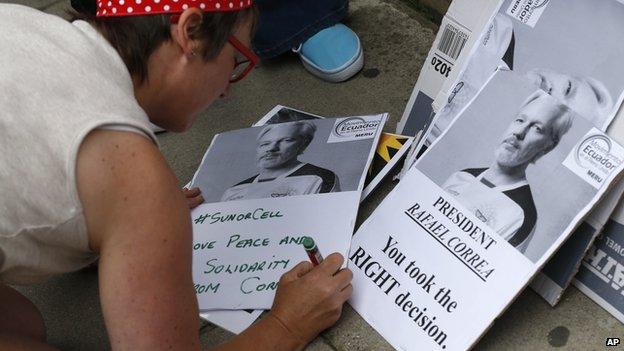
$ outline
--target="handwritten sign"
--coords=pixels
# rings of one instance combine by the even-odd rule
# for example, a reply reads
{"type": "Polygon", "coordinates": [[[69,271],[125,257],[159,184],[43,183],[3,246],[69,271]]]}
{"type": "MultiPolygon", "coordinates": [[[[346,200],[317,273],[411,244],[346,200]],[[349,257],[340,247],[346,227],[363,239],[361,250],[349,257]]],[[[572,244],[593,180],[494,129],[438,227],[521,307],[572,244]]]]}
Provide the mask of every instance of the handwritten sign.
{"type": "Polygon", "coordinates": [[[323,254],[327,255],[332,252],[339,252],[346,256],[348,250],[360,196],[359,192],[334,193],[275,199],[263,199],[221,203],[204,204],[196,208],[192,213],[194,239],[193,246],[193,273],[196,294],[202,310],[219,309],[244,309],[253,308],[270,309],[280,276],[300,262],[308,259],[301,243],[306,236],[313,238],[323,254]]]}
{"type": "Polygon", "coordinates": [[[386,115],[374,115],[346,118],[316,119],[274,124],[231,131],[216,135],[193,180],[193,186],[199,186],[206,202],[192,211],[193,239],[193,277],[200,310],[270,309],[281,276],[300,262],[309,260],[301,243],[307,237],[313,238],[324,256],[336,252],[347,255],[367,170],[373,157],[386,115]]]}

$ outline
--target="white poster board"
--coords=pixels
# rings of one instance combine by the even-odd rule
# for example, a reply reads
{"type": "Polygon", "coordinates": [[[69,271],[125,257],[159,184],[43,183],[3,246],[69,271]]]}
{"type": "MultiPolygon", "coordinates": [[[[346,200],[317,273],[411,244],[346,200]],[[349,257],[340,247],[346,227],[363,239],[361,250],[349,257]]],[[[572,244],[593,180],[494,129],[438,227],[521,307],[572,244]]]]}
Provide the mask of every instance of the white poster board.
{"type": "Polygon", "coordinates": [[[434,115],[432,104],[446,81],[451,77],[456,70],[461,68],[468,55],[467,54],[476,42],[495,9],[499,6],[500,0],[453,0],[450,5],[440,25],[438,32],[421,70],[415,85],[396,130],[398,134],[416,136],[426,130],[434,115]]]}
{"type": "MultiPolygon", "coordinates": [[[[373,160],[368,170],[361,198],[362,202],[378,187],[381,182],[399,163],[407,153],[415,139],[414,137],[405,136],[385,132],[381,134],[373,160]]],[[[317,119],[322,119],[323,117],[289,107],[277,105],[258,121],[253,126],[258,126],[302,120],[317,119]]]]}
{"type": "Polygon", "coordinates": [[[200,310],[225,309],[267,309],[271,306],[279,277],[298,263],[308,259],[301,243],[304,237],[311,236],[325,255],[334,252],[347,254],[357,212],[365,175],[387,115],[377,115],[303,121],[243,129],[216,135],[193,181],[193,186],[199,187],[206,202],[192,211],[193,235],[193,276],[200,310]],[[272,179],[263,177],[264,172],[272,171],[281,164],[294,166],[272,179]],[[311,138],[298,139],[304,131],[316,130],[311,138]],[[291,145],[277,147],[278,143],[291,145]]]}
{"type": "MultiPolygon", "coordinates": [[[[606,225],[583,261],[574,283],[576,287],[605,309],[621,322],[624,323],[624,203],[620,202],[606,225]]],[[[609,128],[610,135],[619,140],[624,139],[624,110],[622,107],[613,123],[609,128]]]]}
{"type": "Polygon", "coordinates": [[[212,310],[207,312],[201,312],[199,316],[214,324],[235,334],[239,334],[251,325],[261,314],[264,310],[212,310]]]}
{"type": "Polygon", "coordinates": [[[402,350],[464,350],[473,346],[561,245],[602,196],[623,168],[624,149],[547,94],[535,90],[531,83],[510,72],[498,72],[457,118],[452,125],[420,159],[357,232],[353,239],[348,262],[354,273],[354,294],[350,302],[354,309],[396,348],[402,350]],[[525,180],[505,187],[489,177],[497,165],[511,164],[528,156],[524,162],[525,180]],[[587,155],[597,153],[614,167],[606,167],[587,155]],[[517,200],[532,193],[531,202],[517,200]],[[554,144],[544,143],[556,135],[558,142],[554,144]],[[537,211],[537,216],[530,216],[531,209],[537,211]],[[518,135],[520,125],[525,136],[518,135]],[[600,179],[587,177],[600,174],[600,179]],[[488,166],[477,171],[475,167],[488,166]]]}
{"type": "Polygon", "coordinates": [[[620,63],[624,53],[618,33],[624,32],[624,3],[620,0],[505,0],[494,15],[478,41],[469,54],[462,67],[452,73],[437,97],[434,104],[440,108],[423,141],[423,145],[429,145],[446,129],[449,124],[480,89],[494,71],[500,67],[512,70],[532,81],[537,86],[563,101],[589,120],[601,130],[605,130],[617,112],[624,98],[624,67],[620,63]]]}

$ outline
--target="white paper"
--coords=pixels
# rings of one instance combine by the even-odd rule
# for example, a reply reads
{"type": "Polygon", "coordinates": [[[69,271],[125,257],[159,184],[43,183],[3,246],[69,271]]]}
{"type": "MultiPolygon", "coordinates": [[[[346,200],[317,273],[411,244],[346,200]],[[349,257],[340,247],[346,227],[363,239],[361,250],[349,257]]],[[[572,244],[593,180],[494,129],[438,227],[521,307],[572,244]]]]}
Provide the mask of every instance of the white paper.
{"type": "Polygon", "coordinates": [[[550,0],[513,0],[509,5],[507,9],[506,13],[518,21],[527,25],[534,28],[548,4],[550,0]]]}
{"type": "MultiPolygon", "coordinates": [[[[624,14],[624,4],[617,0],[552,0],[547,2],[527,0],[506,0],[481,35],[478,43],[468,55],[465,66],[452,71],[440,91],[433,104],[439,111],[425,138],[416,146],[417,150],[434,140],[479,89],[492,71],[500,67],[513,70],[531,79],[545,91],[552,90],[552,94],[564,99],[572,108],[590,120],[602,131],[607,127],[622,101],[624,71],[619,63],[624,53],[617,37],[610,34],[624,30],[620,19],[624,14]],[[598,98],[598,104],[582,92],[588,86],[598,98]],[[571,88],[562,90],[569,81],[571,88]]],[[[569,243],[561,249],[561,256],[557,255],[533,283],[532,287],[552,305],[556,304],[580,263],[580,255],[595,236],[588,233],[591,229],[583,224],[571,240],[577,244],[569,243]]],[[[604,223],[593,228],[595,234],[604,223]]],[[[413,162],[404,166],[411,167],[413,162]]]]}
{"type": "Polygon", "coordinates": [[[427,128],[433,117],[432,103],[449,77],[453,77],[455,70],[462,67],[468,53],[475,44],[481,33],[500,1],[496,0],[453,0],[450,5],[443,19],[435,39],[429,52],[396,130],[398,134],[415,136],[427,128]]]}
{"type": "Polygon", "coordinates": [[[200,313],[200,317],[204,318],[214,324],[235,334],[239,334],[250,326],[261,314],[264,310],[210,310],[212,311],[200,313]]]}
{"type": "Polygon", "coordinates": [[[602,233],[588,253],[584,260],[574,283],[579,289],[604,308],[622,323],[624,323],[624,208],[621,203],[602,233]]]}
{"type": "MultiPolygon", "coordinates": [[[[609,174],[598,191],[562,164],[568,154],[577,150],[592,127],[589,123],[545,93],[537,91],[530,83],[512,72],[498,72],[446,131],[425,153],[377,209],[354,235],[348,265],[354,271],[352,306],[398,350],[463,350],[472,347],[571,234],[624,168],[621,163],[609,174]],[[526,181],[507,186],[492,184],[488,171],[523,157],[528,157],[513,167],[525,167],[526,181]],[[514,193],[532,192],[532,205],[526,202],[521,208],[524,221],[518,230],[510,230],[516,219],[514,193]],[[554,124],[569,125],[569,129],[561,128],[555,146],[547,148],[536,140],[548,141],[556,133],[554,124]],[[525,228],[532,206],[538,211],[535,223],[525,228]],[[468,184],[479,192],[471,193],[454,185],[468,184]],[[466,183],[457,183],[458,174],[463,176],[466,183]],[[529,235],[516,242],[516,237],[523,233],[529,235]]],[[[614,160],[623,156],[615,153],[614,160]]]]}
{"type": "Polygon", "coordinates": [[[604,131],[615,115],[624,98],[624,71],[620,62],[624,52],[618,36],[611,34],[624,31],[624,4],[618,0],[505,0],[492,18],[461,69],[455,70],[438,95],[434,104],[441,107],[426,136],[426,146],[434,141],[482,86],[492,72],[498,68],[511,69],[533,81],[535,85],[559,98],[604,131]],[[515,15],[508,14],[515,5],[518,10],[515,15]]]}
{"type": "MultiPolygon", "coordinates": [[[[207,202],[192,210],[193,235],[193,275],[198,302],[202,311],[217,309],[270,309],[280,276],[298,263],[308,259],[301,242],[305,236],[313,238],[324,255],[334,252],[347,254],[363,185],[366,170],[370,164],[386,115],[356,117],[366,122],[364,126],[355,126],[359,133],[346,133],[343,143],[336,139],[342,137],[331,133],[348,118],[313,120],[302,124],[316,126],[316,132],[306,149],[296,154],[298,166],[278,177],[267,181],[261,180],[258,171],[267,163],[271,164],[278,158],[296,155],[283,150],[266,160],[261,141],[265,133],[280,133],[294,126],[298,126],[304,121],[252,128],[224,133],[215,137],[192,183],[200,187],[207,202]],[[325,177],[329,171],[336,179],[331,192],[300,195],[301,186],[325,177]],[[305,169],[320,173],[300,173],[305,169]]],[[[319,191],[326,185],[324,179],[319,191]]]]}
{"type": "MultiPolygon", "coordinates": [[[[250,326],[261,314],[264,310],[212,310],[204,312],[200,311],[200,317],[216,325],[233,333],[238,334],[240,333],[250,326]]],[[[184,187],[188,189],[193,188],[192,181],[189,181],[184,187]]]]}
{"type": "Polygon", "coordinates": [[[324,118],[324,117],[306,112],[300,110],[285,106],[281,105],[277,105],[272,109],[259,120],[252,125],[255,126],[262,126],[267,124],[271,124],[287,122],[299,120],[314,119],[320,119],[324,118]]]}
{"type": "MultiPolygon", "coordinates": [[[[365,185],[362,194],[361,201],[364,201],[377,187],[392,169],[394,169],[405,154],[410,148],[416,138],[388,133],[382,133],[374,158],[366,178],[365,185]],[[390,150],[399,150],[390,156],[390,150]],[[401,142],[395,142],[396,139],[405,139],[401,142]]],[[[310,119],[322,119],[323,117],[289,107],[277,105],[252,126],[259,126],[290,121],[310,119]]]]}
{"type": "MultiPolygon", "coordinates": [[[[590,213],[583,223],[577,228],[570,238],[558,251],[531,283],[532,288],[549,303],[553,306],[557,304],[561,298],[564,291],[569,285],[578,271],[583,258],[590,248],[595,238],[603,229],[620,200],[624,191],[624,182],[621,178],[608,192],[604,197],[590,213]]],[[[618,114],[606,133],[620,144],[624,143],[624,128],[620,125],[624,120],[624,115],[618,114]]]]}
{"type": "Polygon", "coordinates": [[[201,205],[192,211],[194,242],[193,268],[197,296],[201,310],[220,309],[269,309],[272,303],[277,283],[282,274],[308,258],[301,244],[304,237],[312,237],[324,255],[334,252],[347,253],[359,202],[360,192],[352,191],[339,193],[298,196],[286,198],[250,200],[201,205]],[[219,222],[232,215],[236,217],[231,221],[219,222]],[[205,221],[199,222],[203,216],[207,216],[205,221]]]}
{"type": "Polygon", "coordinates": [[[591,211],[587,218],[575,230],[570,237],[538,274],[531,283],[531,287],[552,306],[555,306],[560,300],[564,292],[573,280],[580,267],[583,258],[590,248],[596,237],[603,229],[618,203],[624,192],[624,181],[620,178],[611,188],[601,200],[591,211]]]}
{"type": "MultiPolygon", "coordinates": [[[[354,236],[350,252],[349,267],[354,273],[354,293],[350,303],[363,318],[377,330],[396,348],[402,350],[460,350],[468,348],[517,293],[519,288],[528,282],[532,267],[531,262],[486,227],[482,227],[485,235],[472,238],[463,232],[447,231],[438,225],[452,230],[455,226],[448,218],[440,214],[435,205],[440,199],[451,202],[457,208],[462,207],[418,170],[412,170],[399,184],[354,236]],[[429,226],[435,221],[439,223],[425,229],[420,225],[429,226]],[[424,221],[429,214],[434,217],[424,221]],[[411,294],[401,302],[406,293],[411,294]],[[422,316],[414,322],[413,317],[422,316]],[[425,214],[418,216],[424,210],[425,214]]],[[[478,219],[468,214],[472,223],[478,223],[478,219]]]]}
{"type": "MultiPolygon", "coordinates": [[[[580,269],[574,282],[575,286],[624,324],[624,292],[617,288],[622,285],[621,278],[624,265],[624,231],[622,226],[624,222],[624,206],[621,201],[603,230],[601,236],[595,241],[580,269]],[[610,280],[615,280],[617,267],[618,279],[614,286],[610,280]],[[618,265],[612,264],[616,261],[618,265]]],[[[621,108],[613,123],[609,128],[609,134],[619,141],[624,140],[624,108],[621,108]]]]}

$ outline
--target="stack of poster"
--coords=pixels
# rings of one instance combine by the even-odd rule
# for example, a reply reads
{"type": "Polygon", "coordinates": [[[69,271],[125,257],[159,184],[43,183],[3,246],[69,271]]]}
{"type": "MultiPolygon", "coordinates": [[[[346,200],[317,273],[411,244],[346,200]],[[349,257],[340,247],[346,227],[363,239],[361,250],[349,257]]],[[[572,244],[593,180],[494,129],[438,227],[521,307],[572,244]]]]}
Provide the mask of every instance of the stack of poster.
{"type": "Polygon", "coordinates": [[[598,238],[594,242],[594,244],[583,261],[574,283],[579,289],[617,318],[620,322],[624,323],[624,207],[624,203],[620,203],[616,210],[598,238]]]}
{"type": "Polygon", "coordinates": [[[556,305],[560,300],[563,295],[563,293],[572,282],[580,267],[583,256],[585,255],[598,235],[603,229],[617,204],[624,192],[624,181],[619,180],[608,192],[572,234],[552,258],[536,276],[531,283],[531,287],[552,306],[556,305]]]}
{"type": "MultiPolygon", "coordinates": [[[[397,165],[411,145],[414,138],[387,133],[381,133],[377,148],[372,161],[367,172],[362,193],[361,201],[363,201],[379,184],[384,177],[397,165]]],[[[223,328],[235,333],[240,333],[255,321],[261,314],[263,310],[212,310],[200,314],[203,318],[223,328]]],[[[277,105],[253,125],[254,127],[270,124],[286,123],[290,122],[306,120],[321,119],[324,117],[281,105],[277,105]]]]}
{"type": "Polygon", "coordinates": [[[497,68],[510,69],[524,76],[545,91],[559,99],[590,120],[598,129],[605,130],[618,110],[624,96],[624,68],[620,63],[624,50],[617,33],[624,33],[624,4],[619,0],[505,0],[501,5],[469,55],[456,80],[446,81],[451,88],[445,96],[443,91],[438,97],[441,108],[427,134],[427,145],[434,141],[446,128],[497,68]]]}
{"type": "MultiPolygon", "coordinates": [[[[599,237],[594,241],[594,245],[589,251],[583,262],[574,282],[576,287],[609,312],[624,324],[624,221],[624,203],[621,199],[619,204],[599,237]]],[[[622,118],[623,112],[622,108],[609,130],[616,134],[624,134],[624,118],[622,118]]]]}
{"type": "Polygon", "coordinates": [[[493,12],[498,6],[499,0],[453,0],[450,5],[443,19],[438,32],[421,71],[405,110],[396,130],[398,134],[408,135],[417,137],[425,131],[433,117],[432,104],[446,80],[450,77],[457,67],[462,68],[465,57],[465,52],[470,51],[493,12]]]}
{"type": "Polygon", "coordinates": [[[277,105],[272,109],[259,120],[252,126],[263,126],[269,124],[274,124],[306,120],[319,119],[323,119],[324,117],[314,114],[289,107],[281,105],[277,105]]]}
{"type": "Polygon", "coordinates": [[[257,310],[249,309],[247,310],[213,310],[200,312],[200,317],[207,320],[216,325],[233,333],[238,334],[242,332],[254,323],[253,322],[259,318],[263,311],[259,309],[257,310]]]}
{"type": "Polygon", "coordinates": [[[451,350],[468,349],[478,340],[538,272],[604,195],[624,169],[624,149],[618,144],[574,111],[521,76],[509,71],[498,71],[408,172],[398,185],[359,229],[353,239],[348,262],[354,274],[354,294],[350,302],[356,311],[398,350],[451,350]]]}
{"type": "MultiPolygon", "coordinates": [[[[571,284],[581,265],[582,259],[587,252],[598,235],[604,228],[624,193],[624,180],[619,180],[591,212],[559,250],[532,282],[531,287],[553,306],[559,302],[565,289],[571,284]]],[[[624,144],[624,128],[620,125],[624,120],[620,115],[616,116],[606,132],[609,136],[620,144],[624,144]]]]}
{"type": "Polygon", "coordinates": [[[192,210],[193,238],[193,277],[200,310],[204,312],[215,310],[270,309],[280,275],[308,257],[300,244],[304,237],[312,237],[323,252],[339,252],[346,255],[350,244],[365,177],[386,119],[385,115],[322,119],[313,119],[255,127],[227,132],[215,136],[192,182],[192,186],[201,188],[205,203],[192,210]]]}
{"type": "MultiPolygon", "coordinates": [[[[523,0],[506,0],[500,4],[477,43],[467,55],[464,66],[454,68],[438,94],[433,106],[443,106],[436,115],[434,121],[406,163],[402,175],[412,165],[420,151],[435,140],[446,128],[496,69],[510,69],[524,76],[545,91],[563,101],[590,121],[600,130],[604,130],[612,120],[622,102],[624,86],[624,68],[618,63],[624,54],[624,47],[619,44],[619,37],[613,33],[624,32],[624,4],[618,0],[555,0],[545,1],[523,0]]],[[[578,230],[532,284],[533,288],[552,305],[557,303],[579,267],[581,259],[596,235],[604,225],[623,189],[619,186],[614,192],[578,230]]],[[[469,3],[463,0],[454,1],[469,3]]]]}

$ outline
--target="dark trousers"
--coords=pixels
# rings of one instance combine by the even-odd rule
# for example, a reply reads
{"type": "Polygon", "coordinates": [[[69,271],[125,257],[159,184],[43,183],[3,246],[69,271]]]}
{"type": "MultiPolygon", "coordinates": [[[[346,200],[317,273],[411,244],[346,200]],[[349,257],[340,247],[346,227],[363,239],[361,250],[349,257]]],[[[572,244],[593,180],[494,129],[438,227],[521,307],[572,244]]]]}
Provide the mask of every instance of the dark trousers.
{"type": "Polygon", "coordinates": [[[296,47],[321,30],[340,22],[346,16],[348,9],[348,0],[255,0],[260,12],[258,29],[252,43],[254,51],[263,59],[275,57],[296,47]]]}

